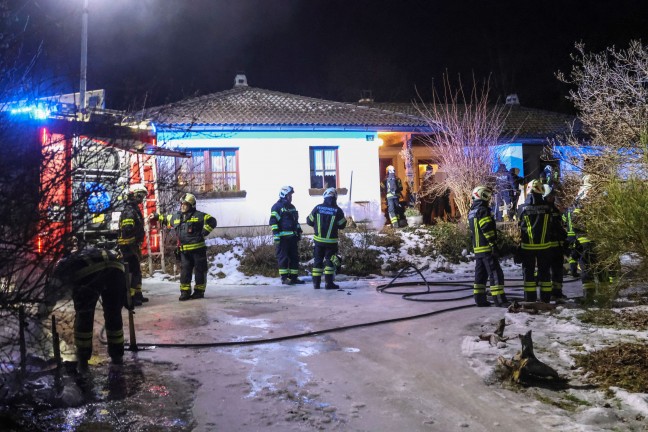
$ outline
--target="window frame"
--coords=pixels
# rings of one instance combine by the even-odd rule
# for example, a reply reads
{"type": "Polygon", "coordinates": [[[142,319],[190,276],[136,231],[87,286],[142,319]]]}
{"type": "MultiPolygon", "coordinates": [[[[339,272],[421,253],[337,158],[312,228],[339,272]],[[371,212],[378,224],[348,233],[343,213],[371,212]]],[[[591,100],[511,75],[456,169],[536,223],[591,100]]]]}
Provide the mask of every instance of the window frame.
{"type": "Polygon", "coordinates": [[[231,147],[188,149],[186,150],[192,154],[192,158],[186,159],[176,158],[176,171],[180,178],[185,177],[191,180],[185,183],[194,193],[201,194],[211,194],[226,195],[231,194],[236,195],[241,193],[240,184],[240,171],[239,148],[231,147]],[[215,153],[220,153],[219,157],[226,158],[225,153],[234,151],[235,165],[235,171],[213,171],[212,156],[215,153]],[[236,189],[226,190],[214,190],[214,183],[215,174],[219,174],[226,179],[228,175],[235,174],[235,185],[231,185],[236,189]],[[193,155],[200,154],[202,161],[196,166],[193,155]]]}
{"type": "Polygon", "coordinates": [[[326,173],[333,171],[325,169],[325,151],[333,151],[335,162],[335,185],[327,185],[327,187],[332,187],[339,188],[340,183],[339,168],[339,146],[309,146],[309,183],[311,189],[326,189],[326,187],[317,188],[317,185],[313,184],[313,180],[317,171],[322,171],[323,174],[319,177],[322,181],[322,186],[324,186],[326,175],[326,173]],[[316,159],[314,154],[320,150],[322,153],[321,159],[322,161],[322,169],[320,170],[315,165],[316,159]]]}

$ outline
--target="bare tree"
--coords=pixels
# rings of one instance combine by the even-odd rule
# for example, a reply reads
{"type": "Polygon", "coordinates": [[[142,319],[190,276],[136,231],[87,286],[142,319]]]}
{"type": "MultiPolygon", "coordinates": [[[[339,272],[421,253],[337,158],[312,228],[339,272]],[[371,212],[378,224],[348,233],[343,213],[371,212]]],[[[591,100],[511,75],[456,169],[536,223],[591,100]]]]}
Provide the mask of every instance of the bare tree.
{"type": "Polygon", "coordinates": [[[600,270],[619,270],[619,255],[630,253],[639,259],[639,277],[644,277],[648,272],[647,260],[648,248],[645,238],[648,226],[644,211],[648,205],[646,175],[648,168],[648,50],[638,41],[631,41],[627,49],[617,50],[614,46],[598,53],[587,53],[583,44],[576,44],[576,52],[572,57],[574,64],[569,75],[558,72],[558,79],[575,87],[570,91],[569,98],[579,111],[579,116],[593,141],[584,143],[575,139],[569,140],[575,154],[563,160],[580,168],[591,185],[583,217],[588,231],[588,237],[595,241],[600,270]]]}
{"type": "Polygon", "coordinates": [[[466,220],[471,204],[470,195],[473,188],[481,184],[492,185],[492,169],[496,155],[493,149],[498,142],[506,116],[504,106],[489,106],[488,101],[489,88],[488,83],[479,86],[474,80],[469,92],[465,92],[461,80],[455,89],[451,84],[449,78],[445,75],[443,83],[443,95],[434,90],[432,103],[422,103],[417,106],[420,113],[429,125],[440,132],[427,135],[425,140],[430,152],[430,159],[436,160],[447,174],[445,181],[441,183],[426,184],[419,197],[434,197],[443,196],[448,189],[453,193],[455,203],[462,218],[466,220]]]}
{"type": "Polygon", "coordinates": [[[576,44],[576,54],[572,55],[574,66],[568,76],[561,72],[557,73],[558,79],[575,87],[569,94],[569,98],[578,110],[580,118],[592,138],[592,143],[574,140],[569,143],[576,148],[591,147],[592,144],[598,146],[595,153],[586,157],[568,161],[576,164],[597,183],[615,177],[622,167],[627,174],[639,174],[646,166],[645,151],[648,144],[648,48],[643,46],[640,41],[632,41],[626,50],[617,50],[613,46],[600,53],[587,53],[583,44],[576,44]]]}

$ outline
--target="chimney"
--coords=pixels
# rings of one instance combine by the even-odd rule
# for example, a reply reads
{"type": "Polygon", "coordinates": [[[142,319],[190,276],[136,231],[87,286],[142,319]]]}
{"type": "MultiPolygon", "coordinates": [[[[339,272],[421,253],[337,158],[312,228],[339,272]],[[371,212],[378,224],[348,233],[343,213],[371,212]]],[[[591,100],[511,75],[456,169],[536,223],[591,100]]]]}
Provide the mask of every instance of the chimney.
{"type": "Polygon", "coordinates": [[[520,102],[517,94],[510,94],[506,96],[506,100],[505,103],[507,105],[520,105],[520,102]]]}
{"type": "Polygon", "coordinates": [[[372,90],[362,90],[361,98],[359,99],[358,103],[361,104],[369,104],[374,102],[373,96],[372,94],[372,90]]]}
{"type": "Polygon", "coordinates": [[[237,73],[235,77],[234,88],[241,87],[247,87],[248,85],[246,75],[243,73],[237,73]]]}

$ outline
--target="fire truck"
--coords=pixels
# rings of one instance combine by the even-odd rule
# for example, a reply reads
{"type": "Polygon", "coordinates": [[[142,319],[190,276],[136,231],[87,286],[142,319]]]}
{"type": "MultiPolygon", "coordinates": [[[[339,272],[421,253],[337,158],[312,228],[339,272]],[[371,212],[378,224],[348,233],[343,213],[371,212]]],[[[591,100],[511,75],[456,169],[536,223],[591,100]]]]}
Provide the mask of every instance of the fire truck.
{"type": "MultiPolygon", "coordinates": [[[[148,215],[158,211],[158,197],[156,156],[186,157],[186,154],[157,147],[155,129],[150,125],[123,125],[118,122],[119,117],[114,114],[92,115],[87,121],[40,114],[33,110],[22,109],[18,111],[4,110],[0,124],[5,155],[0,167],[6,171],[0,178],[0,191],[15,214],[6,216],[14,219],[17,234],[30,237],[34,253],[47,255],[59,251],[64,243],[73,235],[80,240],[90,243],[117,238],[120,212],[130,184],[141,183],[147,188],[148,195],[141,208],[146,222],[148,215]]],[[[160,252],[160,234],[146,224],[146,238],[142,248],[143,256],[160,252]]],[[[7,233],[14,231],[10,224],[4,223],[2,229],[7,233]]]]}

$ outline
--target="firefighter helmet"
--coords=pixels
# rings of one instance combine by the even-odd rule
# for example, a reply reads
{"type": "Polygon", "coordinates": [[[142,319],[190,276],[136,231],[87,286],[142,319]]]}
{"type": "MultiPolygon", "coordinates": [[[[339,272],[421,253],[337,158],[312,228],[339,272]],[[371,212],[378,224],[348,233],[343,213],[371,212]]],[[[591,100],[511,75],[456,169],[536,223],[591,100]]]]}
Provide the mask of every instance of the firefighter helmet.
{"type": "Polygon", "coordinates": [[[139,183],[136,183],[129,186],[129,194],[136,195],[134,194],[141,193],[148,194],[148,192],[146,188],[143,184],[139,183]]]}
{"type": "Polygon", "coordinates": [[[543,183],[539,180],[535,180],[531,181],[528,185],[527,190],[527,194],[530,193],[544,194],[545,191],[543,183]]]}
{"type": "Polygon", "coordinates": [[[389,173],[395,173],[395,169],[394,166],[390,165],[386,167],[386,172],[389,173]]]}
{"type": "Polygon", "coordinates": [[[326,198],[330,197],[337,198],[337,192],[336,188],[331,187],[326,189],[323,194],[323,197],[326,198]]]}
{"type": "Polygon", "coordinates": [[[490,201],[492,195],[492,191],[489,187],[481,185],[474,188],[471,194],[471,197],[473,201],[478,200],[490,201]]]}
{"type": "Polygon", "coordinates": [[[181,203],[188,203],[190,206],[195,207],[196,205],[196,199],[194,195],[190,193],[185,193],[187,194],[184,194],[181,200],[181,203]]]}
{"type": "Polygon", "coordinates": [[[283,186],[280,191],[279,193],[279,197],[282,198],[284,198],[293,193],[294,193],[294,189],[293,187],[288,185],[289,186],[283,186]]]}

